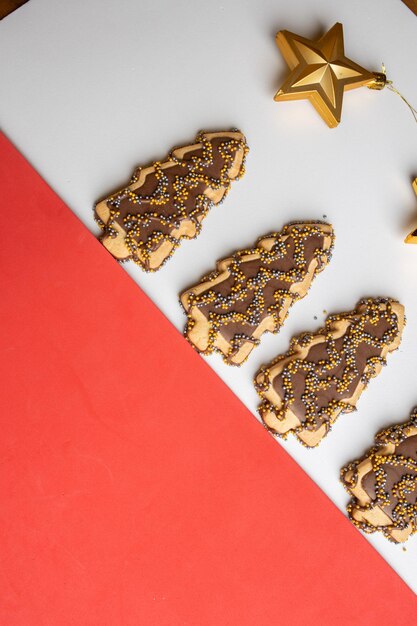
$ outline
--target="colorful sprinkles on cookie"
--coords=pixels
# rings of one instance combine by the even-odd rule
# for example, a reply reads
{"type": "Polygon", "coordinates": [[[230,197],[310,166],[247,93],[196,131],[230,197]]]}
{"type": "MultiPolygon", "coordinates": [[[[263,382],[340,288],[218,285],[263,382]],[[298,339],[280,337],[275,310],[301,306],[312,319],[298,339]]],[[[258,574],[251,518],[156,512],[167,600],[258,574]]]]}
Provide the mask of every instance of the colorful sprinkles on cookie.
{"type": "Polygon", "coordinates": [[[389,427],[379,432],[375,438],[376,444],[361,459],[351,462],[341,470],[341,481],[347,491],[352,498],[347,507],[348,515],[353,524],[366,533],[380,532],[392,542],[401,543],[407,540],[409,536],[417,531],[417,408],[415,408],[407,422],[389,427]]]}
{"type": "Polygon", "coordinates": [[[159,270],[172,255],[182,239],[196,238],[201,229],[201,224],[211,207],[220,203],[228,193],[233,180],[238,180],[244,173],[245,160],[248,149],[244,135],[237,130],[211,133],[199,132],[194,144],[172,150],[165,161],[158,161],[149,167],[137,168],[128,186],[100,202],[95,207],[96,220],[103,231],[102,243],[119,262],[132,260],[148,272],[159,270]]]}
{"type": "Polygon", "coordinates": [[[184,334],[187,339],[198,352],[208,355],[214,351],[220,352],[226,364],[237,365],[243,363],[258,344],[263,333],[279,331],[293,303],[305,296],[315,276],[325,268],[331,257],[334,240],[332,225],[320,222],[293,222],[285,226],[281,231],[259,238],[254,247],[237,251],[231,257],[218,261],[215,270],[203,278],[195,285],[181,294],[180,299],[187,316],[187,323],[184,334]]]}
{"type": "Polygon", "coordinates": [[[264,424],[272,434],[285,438],[291,432],[307,447],[316,447],[328,433],[339,415],[355,410],[357,401],[371,379],[377,376],[386,362],[386,355],[399,347],[405,321],[403,305],[394,300],[383,298],[361,300],[354,311],[328,316],[324,327],[315,333],[304,333],[292,339],[289,350],[286,354],[279,356],[270,364],[262,367],[255,378],[255,387],[262,400],[259,411],[264,424]]]}

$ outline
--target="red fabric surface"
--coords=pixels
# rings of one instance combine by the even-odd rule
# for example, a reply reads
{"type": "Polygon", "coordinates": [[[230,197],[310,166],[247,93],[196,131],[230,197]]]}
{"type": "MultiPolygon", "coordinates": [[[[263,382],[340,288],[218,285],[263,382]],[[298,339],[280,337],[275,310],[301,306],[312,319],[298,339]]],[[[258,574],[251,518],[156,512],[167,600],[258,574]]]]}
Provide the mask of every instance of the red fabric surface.
{"type": "Polygon", "coordinates": [[[1,400],[0,623],[9,626],[83,626],[270,625],[397,624],[412,620],[417,608],[416,597],[307,476],[262,427],[149,300],[4,137],[0,137],[0,174],[1,206],[4,216],[0,249],[2,288],[1,307],[1,400]]]}

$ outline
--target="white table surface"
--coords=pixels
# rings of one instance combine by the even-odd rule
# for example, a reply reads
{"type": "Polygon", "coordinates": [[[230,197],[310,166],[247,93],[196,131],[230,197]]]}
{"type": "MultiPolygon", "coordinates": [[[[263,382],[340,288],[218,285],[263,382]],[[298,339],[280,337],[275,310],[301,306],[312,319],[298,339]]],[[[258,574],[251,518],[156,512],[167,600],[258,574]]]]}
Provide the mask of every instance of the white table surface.
{"type": "MultiPolygon", "coordinates": [[[[400,0],[222,0],[61,0],[32,0],[0,23],[0,122],[3,130],[91,231],[99,233],[91,212],[95,200],[127,182],[135,166],[165,156],[171,147],[191,141],[199,129],[219,130],[237,126],[246,134],[250,148],[246,176],[234,185],[224,204],[211,210],[198,240],[184,242],[161,272],[147,275],[131,263],[122,266],[180,331],[186,321],[177,301],[178,292],[193,283],[221,257],[294,219],[329,219],[337,232],[333,262],[315,281],[308,296],[294,306],[280,335],[267,335],[241,369],[226,367],[218,355],[206,359],[208,363],[256,416],[257,398],[251,381],[260,364],[287,350],[291,335],[320,327],[326,312],[349,310],[363,296],[390,295],[405,304],[408,320],[400,350],[360,399],[357,413],[342,416],[319,448],[309,451],[292,439],[281,444],[343,512],[348,497],[338,480],[341,465],[361,455],[373,442],[373,433],[391,423],[406,420],[417,401],[417,246],[404,246],[403,238],[417,221],[417,201],[410,184],[417,171],[417,126],[399,98],[388,91],[376,92],[363,88],[345,94],[342,124],[336,129],[328,129],[308,102],[274,103],[273,95],[288,70],[273,40],[277,30],[286,29],[314,38],[340,20],[344,26],[346,56],[369,69],[377,71],[384,60],[390,77],[411,102],[417,103],[417,19],[400,0]]],[[[377,534],[366,538],[417,593],[417,535],[398,547],[377,534]]]]}

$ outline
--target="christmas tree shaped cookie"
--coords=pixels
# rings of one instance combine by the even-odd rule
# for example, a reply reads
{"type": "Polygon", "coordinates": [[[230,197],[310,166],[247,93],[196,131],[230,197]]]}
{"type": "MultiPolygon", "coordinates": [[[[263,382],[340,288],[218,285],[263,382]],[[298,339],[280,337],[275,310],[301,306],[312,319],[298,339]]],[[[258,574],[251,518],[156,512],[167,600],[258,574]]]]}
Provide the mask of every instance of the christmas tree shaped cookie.
{"type": "Polygon", "coordinates": [[[199,133],[192,145],[174,149],[164,161],[136,170],[128,186],[99,202],[95,208],[96,219],[103,231],[102,243],[114,257],[120,261],[132,260],[146,271],[156,271],[168,260],[182,239],[196,238],[201,229],[201,223],[211,207],[220,203],[228,192],[232,181],[243,176],[245,157],[248,150],[245,138],[239,131],[199,133]]]}
{"type": "Polygon", "coordinates": [[[229,257],[217,262],[215,270],[201,279],[198,283],[181,294],[180,299],[188,318],[184,335],[198,352],[206,354],[216,351],[221,353],[226,363],[239,366],[249,355],[265,332],[278,332],[286,318],[290,306],[296,301],[305,296],[315,276],[325,268],[331,257],[334,238],[332,227],[328,224],[317,222],[289,223],[279,232],[267,235],[259,239],[253,248],[239,250],[229,257]]]}
{"type": "Polygon", "coordinates": [[[349,517],[354,524],[366,533],[381,532],[391,541],[398,543],[406,541],[411,534],[417,532],[417,409],[413,410],[409,421],[383,430],[375,436],[376,444],[360,459],[349,464],[341,470],[341,481],[352,498],[347,507],[349,517]]]}
{"type": "Polygon", "coordinates": [[[314,333],[305,333],[292,339],[289,351],[278,357],[270,364],[261,368],[255,379],[255,387],[262,400],[259,411],[265,425],[271,433],[285,438],[291,431],[306,447],[313,447],[319,444],[340,414],[354,410],[360,396],[372,377],[376,377],[386,363],[386,356],[399,346],[405,321],[403,306],[395,300],[380,298],[361,300],[356,309],[350,312],[328,316],[325,327],[314,333]]]}

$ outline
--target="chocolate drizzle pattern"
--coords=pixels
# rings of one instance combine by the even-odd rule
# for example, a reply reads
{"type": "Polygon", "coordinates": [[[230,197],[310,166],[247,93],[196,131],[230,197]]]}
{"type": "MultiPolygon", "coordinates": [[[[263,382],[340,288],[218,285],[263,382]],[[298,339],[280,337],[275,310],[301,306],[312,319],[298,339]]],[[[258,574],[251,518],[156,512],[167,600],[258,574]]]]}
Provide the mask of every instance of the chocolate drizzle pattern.
{"type": "Polygon", "coordinates": [[[255,378],[255,387],[262,400],[259,411],[265,425],[271,433],[285,438],[290,431],[297,436],[303,445],[314,447],[327,435],[338,416],[342,413],[354,410],[359,397],[371,379],[377,375],[386,363],[386,355],[398,347],[405,321],[402,306],[392,299],[363,299],[354,311],[328,316],[324,327],[315,333],[304,333],[292,339],[289,351],[275,359],[271,364],[262,367],[255,378]]]}
{"type": "Polygon", "coordinates": [[[228,193],[232,180],[236,180],[244,174],[244,162],[248,150],[244,136],[238,131],[216,133],[199,132],[193,145],[173,149],[164,162],[158,161],[148,168],[137,168],[128,186],[96,205],[96,218],[104,233],[102,241],[120,262],[131,259],[146,271],[154,271],[160,268],[171,256],[182,239],[196,237],[201,229],[201,222],[214,204],[219,204],[228,193]],[[116,245],[109,240],[121,239],[116,245]]]}
{"type": "Polygon", "coordinates": [[[287,316],[290,306],[306,294],[315,275],[323,270],[331,258],[334,237],[331,225],[319,222],[301,223],[293,222],[285,226],[281,232],[273,233],[259,239],[254,247],[237,251],[230,257],[217,262],[216,270],[205,276],[195,285],[181,295],[181,301],[187,314],[187,322],[184,335],[199,352],[209,354],[215,351],[221,352],[226,363],[239,366],[259,342],[264,331],[278,332],[287,316]]]}
{"type": "Polygon", "coordinates": [[[379,432],[375,437],[376,445],[369,449],[363,457],[346,465],[341,471],[341,482],[352,498],[347,507],[348,516],[356,526],[366,533],[381,532],[392,542],[397,543],[405,541],[409,536],[417,531],[417,408],[415,408],[407,422],[389,427],[379,432]]]}

